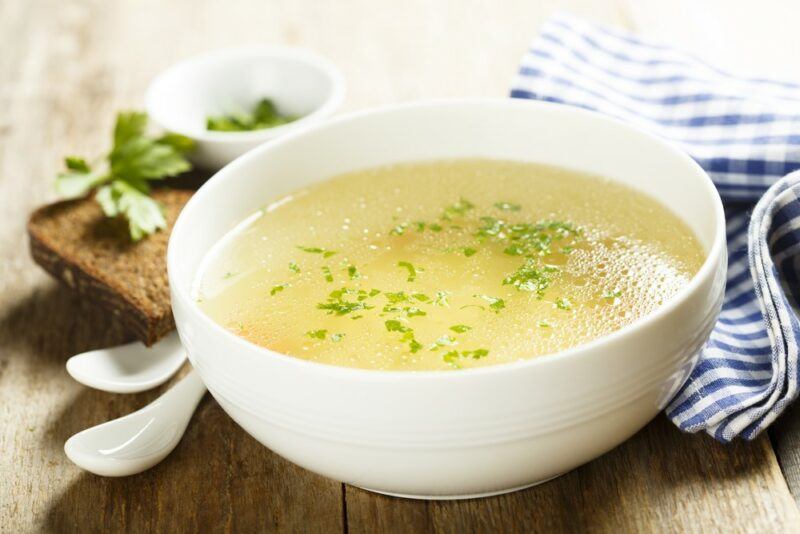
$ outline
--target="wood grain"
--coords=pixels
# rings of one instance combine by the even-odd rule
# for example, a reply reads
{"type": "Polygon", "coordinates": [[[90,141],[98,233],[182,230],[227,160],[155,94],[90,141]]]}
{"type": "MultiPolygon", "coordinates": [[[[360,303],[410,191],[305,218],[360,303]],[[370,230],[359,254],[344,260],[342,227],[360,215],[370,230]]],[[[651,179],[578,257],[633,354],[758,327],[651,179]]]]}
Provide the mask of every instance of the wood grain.
{"type": "MultiPolygon", "coordinates": [[[[199,51],[244,42],[284,43],[318,49],[340,65],[349,83],[346,110],[424,97],[504,96],[521,54],[539,25],[554,9],[565,8],[589,19],[624,26],[681,24],[676,11],[620,0],[528,1],[428,0],[389,1],[197,0],[3,0],[0,4],[0,204],[5,223],[0,228],[0,452],[0,531],[314,531],[412,531],[433,532],[617,530],[670,531],[736,530],[777,531],[800,523],[768,439],[724,447],[703,436],[683,436],[660,418],[624,445],[592,463],[547,484],[518,493],[477,501],[439,502],[404,501],[347,488],[291,465],[262,447],[237,427],[210,398],[203,401],[183,441],[168,459],[150,472],[124,479],[105,479],[84,473],[68,462],[61,448],[73,432],[137,409],[160,392],[129,396],[108,394],[85,389],[68,378],[63,365],[70,354],[123,342],[128,337],[116,321],[49,280],[28,257],[24,226],[30,210],[54,198],[52,182],[63,154],[101,154],[106,148],[115,111],[140,105],[149,78],[173,62],[199,51]]],[[[744,11],[743,2],[712,4],[721,12],[744,11]]],[[[783,462],[784,469],[798,471],[797,463],[783,462]]]]}
{"type": "Polygon", "coordinates": [[[664,417],[660,417],[633,438],[604,456],[553,481],[520,492],[474,501],[413,502],[374,494],[355,488],[347,487],[348,526],[351,533],[369,532],[377,526],[394,525],[397,532],[640,532],[646,531],[703,532],[734,530],[744,532],[793,531],[800,522],[796,506],[788,491],[772,492],[785,484],[768,440],[765,436],[751,443],[737,443],[728,447],[712,442],[705,436],[691,436],[680,433],[664,417]],[[763,491],[770,488],[768,497],[763,491]]]}

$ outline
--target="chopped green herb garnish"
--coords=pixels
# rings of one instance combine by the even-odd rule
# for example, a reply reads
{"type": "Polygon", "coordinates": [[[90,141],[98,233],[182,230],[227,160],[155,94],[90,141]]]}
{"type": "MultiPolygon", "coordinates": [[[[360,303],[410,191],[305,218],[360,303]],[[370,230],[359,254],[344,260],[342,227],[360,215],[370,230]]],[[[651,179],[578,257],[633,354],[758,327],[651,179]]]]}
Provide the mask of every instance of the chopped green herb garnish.
{"type": "Polygon", "coordinates": [[[361,278],[361,275],[357,269],[354,265],[349,265],[347,268],[348,275],[351,280],[356,280],[361,278]]]}
{"type": "Polygon", "coordinates": [[[560,298],[556,299],[555,303],[557,308],[563,310],[569,310],[573,307],[572,306],[571,302],[566,298],[561,297],[563,298],[560,298]]]}
{"type": "Polygon", "coordinates": [[[478,251],[476,249],[468,247],[464,247],[462,250],[465,256],[469,257],[473,255],[478,251]]]}
{"type": "Polygon", "coordinates": [[[270,291],[270,295],[273,296],[282,291],[287,287],[288,287],[288,284],[278,284],[280,285],[273,286],[271,290],[270,291]]]}
{"type": "Polygon", "coordinates": [[[406,229],[407,229],[408,225],[407,223],[402,223],[397,225],[389,231],[390,235],[395,235],[399,236],[404,234],[406,229]]]}
{"type": "Polygon", "coordinates": [[[481,217],[482,225],[475,235],[481,239],[490,239],[508,244],[503,252],[510,255],[543,256],[552,253],[551,246],[554,241],[562,241],[566,239],[572,239],[563,246],[568,246],[578,240],[582,234],[581,230],[570,223],[555,221],[541,221],[537,223],[511,223],[492,217],[481,217]]]}
{"type": "Polygon", "coordinates": [[[547,269],[539,266],[537,262],[532,258],[527,258],[525,263],[514,272],[503,280],[503,285],[512,285],[522,291],[532,292],[536,293],[538,298],[542,298],[544,292],[550,284],[551,278],[547,269]]]}
{"type": "Polygon", "coordinates": [[[424,231],[426,227],[426,222],[422,221],[416,221],[413,223],[417,232],[424,232],[424,231]]]}
{"type": "Polygon", "coordinates": [[[505,308],[505,303],[503,299],[498,297],[494,297],[487,295],[478,294],[473,296],[482,299],[489,303],[489,307],[497,313],[501,310],[505,308]]]}
{"type": "Polygon", "coordinates": [[[390,303],[395,304],[400,302],[404,302],[408,301],[408,297],[405,292],[401,291],[399,292],[384,292],[384,296],[388,299],[390,303]]]}
{"type": "Polygon", "coordinates": [[[348,314],[353,312],[372,309],[375,306],[367,305],[366,300],[372,295],[363,290],[359,290],[346,288],[341,288],[330,293],[326,302],[317,304],[318,309],[326,310],[328,314],[333,314],[340,316],[348,314]],[[356,298],[353,301],[352,297],[356,298]]]}
{"type": "Polygon", "coordinates": [[[408,275],[407,282],[413,282],[416,278],[418,271],[422,271],[424,269],[414,267],[411,263],[404,261],[400,261],[402,262],[398,262],[397,266],[405,269],[408,271],[408,275]]]}
{"type": "Polygon", "coordinates": [[[441,217],[444,220],[450,220],[464,215],[475,207],[475,205],[462,198],[452,205],[445,208],[441,217]]]}
{"type": "Polygon", "coordinates": [[[319,330],[315,330],[306,332],[306,335],[311,338],[314,339],[324,340],[326,336],[328,330],[322,329],[319,330]]]}
{"type": "Polygon", "coordinates": [[[617,290],[612,291],[603,293],[602,297],[603,299],[612,301],[616,299],[617,298],[621,297],[621,291],[617,290]]]}
{"type": "Polygon", "coordinates": [[[411,296],[412,298],[421,302],[428,302],[432,299],[426,295],[422,293],[412,293],[411,296]]]}
{"type": "Polygon", "coordinates": [[[301,271],[298,264],[296,262],[292,261],[290,262],[289,263],[289,269],[293,272],[298,273],[302,272],[301,271]]]}
{"type": "Polygon", "coordinates": [[[274,103],[269,98],[263,98],[256,103],[252,112],[239,112],[227,115],[211,116],[206,118],[206,128],[211,131],[237,132],[258,130],[283,125],[298,119],[299,117],[280,113],[274,103]]]}
{"type": "Polygon", "coordinates": [[[520,205],[507,202],[498,202],[493,205],[498,209],[504,211],[509,211],[516,212],[522,210],[520,205]]]}
{"type": "Polygon", "coordinates": [[[542,328],[547,328],[551,327],[551,324],[546,320],[540,320],[536,325],[542,328]]]}
{"type": "Polygon", "coordinates": [[[334,280],[332,273],[329,267],[327,266],[322,266],[321,269],[324,277],[327,282],[332,283],[334,280]]]}
{"type": "Polygon", "coordinates": [[[438,232],[442,231],[443,227],[440,224],[436,223],[430,223],[427,228],[434,232],[438,232]]]}
{"type": "Polygon", "coordinates": [[[448,346],[457,344],[456,339],[446,334],[439,337],[435,342],[435,346],[448,346]]]}
{"type": "Polygon", "coordinates": [[[460,365],[458,364],[459,356],[460,356],[459,351],[451,350],[443,355],[443,359],[445,362],[450,364],[456,368],[460,368],[460,365]]]}
{"type": "Polygon", "coordinates": [[[321,254],[324,258],[328,258],[336,254],[337,252],[318,247],[310,247],[298,246],[297,248],[303,251],[308,253],[321,254]]]}
{"type": "Polygon", "coordinates": [[[470,326],[462,324],[458,324],[450,327],[449,329],[455,332],[459,333],[463,333],[468,331],[472,329],[470,326]]]}
{"type": "Polygon", "coordinates": [[[400,339],[401,342],[408,342],[410,352],[415,353],[420,350],[423,346],[415,339],[413,331],[411,328],[405,325],[400,320],[387,320],[384,324],[388,332],[398,332],[404,334],[400,339]]]}
{"type": "Polygon", "coordinates": [[[330,338],[332,342],[337,342],[341,341],[346,334],[342,333],[335,333],[337,334],[332,334],[330,338]]]}
{"type": "Polygon", "coordinates": [[[436,296],[434,300],[434,304],[438,306],[445,307],[449,307],[448,298],[451,293],[447,291],[437,291],[436,296]]]}
{"type": "Polygon", "coordinates": [[[392,332],[399,332],[404,333],[410,331],[410,328],[406,326],[398,320],[386,320],[385,325],[387,331],[392,332]]]}
{"type": "Polygon", "coordinates": [[[463,358],[481,359],[485,357],[489,354],[489,350],[485,349],[478,349],[474,350],[469,350],[461,351],[453,350],[449,351],[443,355],[443,360],[457,368],[460,368],[458,361],[463,358]]]}

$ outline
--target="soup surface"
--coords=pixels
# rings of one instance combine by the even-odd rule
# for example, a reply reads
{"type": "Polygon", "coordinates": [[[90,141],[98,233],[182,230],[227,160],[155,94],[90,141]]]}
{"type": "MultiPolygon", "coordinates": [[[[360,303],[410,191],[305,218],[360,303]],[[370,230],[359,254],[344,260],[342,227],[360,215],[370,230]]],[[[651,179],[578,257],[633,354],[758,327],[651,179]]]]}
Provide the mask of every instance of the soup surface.
{"type": "Polygon", "coordinates": [[[280,353],[328,364],[383,370],[449,370],[505,363],[563,350],[607,334],[654,310],[689,281],[703,262],[704,252],[690,229],[664,206],[646,195],[599,177],[536,164],[474,159],[401,164],[345,174],[276,199],[216,244],[206,260],[195,291],[199,304],[211,318],[242,337],[280,353]]]}

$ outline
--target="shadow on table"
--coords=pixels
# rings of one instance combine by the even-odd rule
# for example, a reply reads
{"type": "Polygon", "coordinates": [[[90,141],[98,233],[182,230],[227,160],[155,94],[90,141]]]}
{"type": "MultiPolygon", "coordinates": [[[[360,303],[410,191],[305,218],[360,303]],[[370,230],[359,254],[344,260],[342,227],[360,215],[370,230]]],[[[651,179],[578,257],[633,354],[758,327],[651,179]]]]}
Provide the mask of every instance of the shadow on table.
{"type": "Polygon", "coordinates": [[[204,530],[331,531],[343,530],[343,513],[347,514],[347,527],[350,532],[390,531],[395,532],[549,532],[651,530],[662,524],[677,530],[696,528],[705,520],[724,521],[740,526],[777,525],[785,513],[780,508],[786,496],[778,493],[774,459],[767,440],[723,446],[706,437],[681,434],[661,416],[626,443],[597,460],[548,483],[516,493],[470,501],[412,501],[373,494],[347,486],[343,500],[341,485],[295,466],[268,451],[236,426],[209,397],[205,399],[177,450],[165,462],[148,472],[122,479],[101,478],[84,472],[51,506],[46,519],[49,529],[60,531],[126,530],[189,531],[204,530]]]}
{"type": "Polygon", "coordinates": [[[4,313],[0,319],[0,350],[3,358],[20,358],[35,371],[37,366],[62,366],[69,357],[77,353],[130,341],[132,337],[125,332],[121,324],[109,313],[97,306],[79,298],[73,291],[54,282],[49,281],[41,287],[37,287],[20,300],[4,305],[4,313]]]}
{"type": "Polygon", "coordinates": [[[130,531],[135,532],[206,532],[227,531],[334,532],[343,530],[341,484],[313,474],[289,463],[259,444],[236,425],[210,397],[206,396],[198,408],[183,440],[166,460],[149,471],[126,478],[103,478],[82,471],[65,491],[54,499],[47,512],[45,523],[47,530],[62,532],[130,531]]]}

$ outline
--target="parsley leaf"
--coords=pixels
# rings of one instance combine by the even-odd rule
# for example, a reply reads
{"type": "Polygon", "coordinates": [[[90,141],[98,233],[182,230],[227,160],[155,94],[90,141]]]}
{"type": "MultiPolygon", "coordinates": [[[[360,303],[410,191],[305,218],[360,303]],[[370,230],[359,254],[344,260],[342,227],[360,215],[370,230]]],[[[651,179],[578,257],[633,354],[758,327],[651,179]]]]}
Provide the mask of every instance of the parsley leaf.
{"type": "Polygon", "coordinates": [[[59,174],[56,179],[56,189],[67,198],[76,198],[84,196],[97,189],[95,198],[108,217],[123,216],[128,222],[131,239],[135,241],[166,227],[162,206],[148,196],[150,189],[148,181],[161,179],[187,171],[192,167],[184,155],[194,148],[194,141],[177,134],[166,134],[160,137],[149,137],[146,132],[148,119],[146,114],[141,112],[121,112],[117,116],[113,134],[113,146],[109,154],[93,168],[84,158],[72,156],[65,158],[66,171],[59,174]]]}
{"type": "Polygon", "coordinates": [[[252,112],[239,112],[226,115],[212,116],[206,118],[206,128],[211,131],[237,132],[258,130],[283,125],[298,119],[299,117],[280,113],[274,103],[269,98],[263,98],[256,103],[252,112]]]}
{"type": "Polygon", "coordinates": [[[166,228],[166,222],[161,205],[147,195],[147,188],[144,192],[123,180],[114,180],[108,185],[104,185],[98,189],[94,198],[100,205],[106,217],[115,217],[122,214],[128,221],[131,239],[136,242],[146,235],[151,234],[158,230],[166,228]]]}

